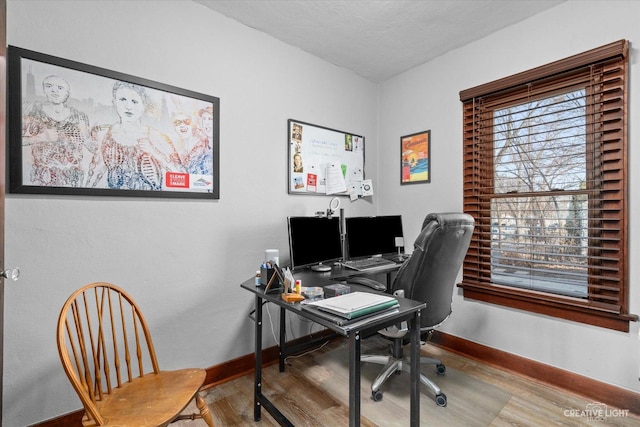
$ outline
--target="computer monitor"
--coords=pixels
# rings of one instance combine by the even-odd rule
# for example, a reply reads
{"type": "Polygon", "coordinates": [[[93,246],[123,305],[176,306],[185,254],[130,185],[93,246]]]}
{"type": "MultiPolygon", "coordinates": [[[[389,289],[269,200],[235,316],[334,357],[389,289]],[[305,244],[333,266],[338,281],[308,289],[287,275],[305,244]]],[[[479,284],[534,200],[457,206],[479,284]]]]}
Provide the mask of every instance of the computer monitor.
{"type": "Polygon", "coordinates": [[[399,251],[403,251],[404,244],[403,240],[402,215],[390,215],[388,216],[354,217],[349,217],[345,218],[345,229],[348,258],[351,259],[362,258],[380,255],[384,256],[387,255],[398,254],[399,251]]]}
{"type": "Polygon", "coordinates": [[[289,242],[291,265],[292,270],[299,269],[310,266],[313,271],[327,271],[331,269],[331,265],[323,264],[338,260],[343,257],[340,230],[340,221],[338,217],[327,218],[323,217],[288,217],[289,242]]]}

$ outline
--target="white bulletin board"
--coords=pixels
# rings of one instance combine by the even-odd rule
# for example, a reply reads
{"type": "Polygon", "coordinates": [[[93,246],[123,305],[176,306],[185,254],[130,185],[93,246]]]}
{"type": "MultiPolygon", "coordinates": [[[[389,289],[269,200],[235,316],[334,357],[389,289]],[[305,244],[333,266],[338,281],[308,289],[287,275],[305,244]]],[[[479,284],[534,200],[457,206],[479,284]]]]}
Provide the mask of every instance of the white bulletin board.
{"type": "Polygon", "coordinates": [[[342,195],[349,195],[355,188],[359,190],[364,177],[364,136],[289,119],[288,124],[288,190],[289,194],[342,195]]]}

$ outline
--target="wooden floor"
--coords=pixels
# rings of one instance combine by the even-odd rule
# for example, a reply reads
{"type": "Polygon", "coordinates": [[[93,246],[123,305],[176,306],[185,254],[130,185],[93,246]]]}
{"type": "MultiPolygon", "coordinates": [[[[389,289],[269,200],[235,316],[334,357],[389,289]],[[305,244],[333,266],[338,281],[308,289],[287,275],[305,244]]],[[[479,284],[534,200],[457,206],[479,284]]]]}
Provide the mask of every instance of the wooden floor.
{"type": "MultiPolygon", "coordinates": [[[[457,371],[462,379],[476,382],[481,381],[498,388],[508,396],[503,406],[492,412],[486,425],[497,426],[640,426],[640,417],[609,405],[604,419],[597,420],[589,419],[584,411],[598,403],[572,393],[540,383],[526,377],[506,372],[450,352],[427,343],[422,349],[440,359],[448,368],[457,371]]],[[[295,425],[314,426],[348,426],[348,407],[343,400],[331,396],[296,368],[296,364],[305,363],[304,357],[317,357],[323,353],[334,350],[345,343],[337,338],[312,354],[291,361],[291,366],[283,373],[279,373],[277,365],[270,366],[263,371],[264,387],[269,389],[269,396],[295,425]]],[[[266,411],[262,409],[262,420],[258,422],[253,421],[253,374],[219,385],[207,391],[205,397],[211,408],[217,426],[273,426],[278,425],[266,411]]],[[[469,426],[469,419],[457,418],[451,404],[445,408],[435,407],[440,411],[449,411],[447,426],[469,426]]],[[[363,410],[361,426],[390,426],[395,416],[389,412],[389,423],[370,421],[363,410]]],[[[199,421],[182,421],[172,425],[176,427],[200,426],[199,421]]],[[[420,425],[429,426],[435,425],[422,415],[420,425]]],[[[483,410],[482,405],[472,409],[478,413],[483,410]]],[[[367,395],[363,395],[363,400],[371,398],[367,395]]],[[[456,397],[448,395],[450,401],[456,397]]]]}

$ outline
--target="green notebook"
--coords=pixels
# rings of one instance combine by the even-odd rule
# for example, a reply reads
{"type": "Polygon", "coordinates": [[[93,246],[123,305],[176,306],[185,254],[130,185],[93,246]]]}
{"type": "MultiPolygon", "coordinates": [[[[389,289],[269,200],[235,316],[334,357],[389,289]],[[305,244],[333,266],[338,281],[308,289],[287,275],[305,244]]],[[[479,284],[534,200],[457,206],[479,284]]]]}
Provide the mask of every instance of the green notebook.
{"type": "Polygon", "coordinates": [[[397,300],[394,300],[382,303],[372,306],[354,311],[350,313],[342,314],[338,313],[334,313],[342,316],[348,319],[353,319],[365,315],[386,309],[394,307],[399,305],[397,300]]]}
{"type": "Polygon", "coordinates": [[[326,299],[316,302],[309,303],[319,309],[342,317],[347,319],[351,319],[355,318],[378,311],[390,308],[398,305],[398,301],[393,296],[364,292],[355,292],[352,293],[326,299]]]}
{"type": "Polygon", "coordinates": [[[350,319],[322,310],[317,307],[307,304],[302,304],[303,309],[331,322],[348,329],[350,326],[358,324],[369,319],[373,319],[382,318],[395,313],[398,313],[398,306],[393,306],[390,308],[379,310],[374,312],[350,319]]]}

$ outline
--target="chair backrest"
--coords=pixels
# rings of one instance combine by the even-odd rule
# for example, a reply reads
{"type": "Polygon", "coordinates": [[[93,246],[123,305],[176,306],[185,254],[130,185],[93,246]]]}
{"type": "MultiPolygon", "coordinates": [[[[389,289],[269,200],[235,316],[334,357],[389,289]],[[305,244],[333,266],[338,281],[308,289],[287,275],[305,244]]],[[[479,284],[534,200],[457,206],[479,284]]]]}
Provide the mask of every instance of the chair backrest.
{"type": "Polygon", "coordinates": [[[404,290],[405,297],[419,301],[426,302],[426,307],[421,314],[421,328],[430,328],[440,324],[451,314],[453,293],[455,283],[468,249],[474,228],[474,219],[470,215],[462,213],[431,213],[424,220],[421,232],[415,241],[413,254],[403,265],[399,271],[392,285],[392,292],[400,289],[404,290]]]}
{"type": "Polygon", "coordinates": [[[64,304],[59,317],[57,331],[57,341],[59,354],[65,371],[82,402],[88,416],[99,426],[104,423],[96,404],[110,394],[113,389],[120,387],[138,377],[159,372],[158,365],[148,326],[136,303],[126,292],[113,284],[99,282],[90,284],[74,292],[64,304]]]}

